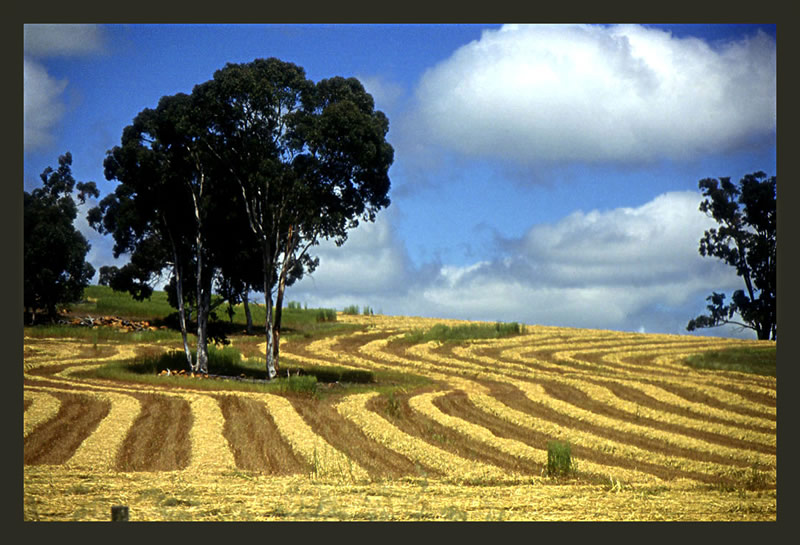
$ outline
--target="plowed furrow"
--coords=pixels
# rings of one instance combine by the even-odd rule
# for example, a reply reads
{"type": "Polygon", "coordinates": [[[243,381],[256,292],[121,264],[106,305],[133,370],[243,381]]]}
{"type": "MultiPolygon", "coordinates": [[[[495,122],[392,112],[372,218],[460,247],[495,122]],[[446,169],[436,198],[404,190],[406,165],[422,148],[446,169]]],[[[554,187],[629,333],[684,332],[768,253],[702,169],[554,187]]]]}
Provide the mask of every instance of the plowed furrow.
{"type": "Polygon", "coordinates": [[[176,397],[159,395],[138,395],[134,396],[141,401],[141,413],[135,421],[120,448],[116,461],[116,471],[171,471],[187,468],[191,458],[191,443],[189,435],[193,421],[189,403],[185,400],[176,397]]]}
{"type": "Polygon", "coordinates": [[[379,415],[365,407],[369,400],[379,394],[375,393],[350,395],[336,406],[338,412],[361,428],[368,437],[412,459],[417,463],[426,468],[426,473],[431,477],[431,472],[441,475],[452,481],[461,482],[475,480],[501,482],[514,479],[498,467],[462,458],[429,443],[414,435],[407,434],[379,415]]]}
{"type": "Polygon", "coordinates": [[[109,413],[111,406],[109,402],[98,399],[93,396],[87,395],[60,393],[52,393],[61,403],[60,408],[55,416],[32,431],[24,440],[24,465],[45,464],[64,464],[73,456],[83,441],[92,434],[99,424],[109,413]]]}
{"type": "Polygon", "coordinates": [[[225,419],[224,435],[231,447],[237,467],[244,470],[256,471],[275,475],[308,474],[311,466],[295,453],[280,433],[272,417],[262,402],[234,395],[219,396],[220,405],[225,419]]]}
{"type": "MultiPolygon", "coordinates": [[[[558,438],[545,433],[516,425],[476,407],[464,392],[453,392],[439,398],[434,402],[444,413],[461,418],[471,423],[484,427],[499,437],[524,443],[533,448],[541,451],[540,472],[545,468],[548,443],[558,438]]],[[[678,470],[656,464],[611,455],[577,444],[571,444],[571,454],[576,461],[584,479],[592,481],[604,481],[607,474],[613,473],[615,468],[647,473],[664,480],[681,478],[712,482],[716,479],[701,473],[678,470]],[[597,465],[608,469],[608,473],[598,472],[593,474],[580,469],[590,464],[597,465]]]]}
{"type": "MultiPolygon", "coordinates": [[[[538,475],[542,471],[523,458],[500,450],[489,444],[475,440],[461,430],[441,423],[410,407],[409,396],[396,396],[396,409],[389,414],[388,418],[390,422],[400,430],[408,435],[420,438],[431,445],[464,459],[492,465],[512,473],[523,475],[538,475]]],[[[389,413],[385,398],[373,398],[366,407],[381,414],[389,413]]]]}
{"type": "Polygon", "coordinates": [[[597,443],[607,442],[615,445],[614,450],[630,446],[634,450],[640,450],[653,453],[656,458],[667,458],[684,459],[690,462],[698,462],[702,465],[714,464],[722,466],[751,467],[752,463],[745,455],[738,459],[721,455],[709,450],[702,450],[664,441],[608,426],[601,426],[590,420],[582,419],[552,408],[545,402],[532,399],[513,384],[504,386],[489,385],[492,389],[491,395],[508,407],[526,415],[526,419],[551,424],[565,430],[571,430],[577,436],[580,432],[596,439],[597,443]]]}
{"type": "Polygon", "coordinates": [[[703,391],[701,387],[694,387],[657,380],[642,381],[642,383],[650,384],[666,391],[692,404],[696,404],[747,416],[774,422],[777,422],[777,415],[774,410],[775,406],[774,401],[771,407],[765,406],[764,409],[773,409],[771,410],[764,410],[758,409],[752,405],[747,405],[735,403],[720,399],[703,391]]]}
{"type": "Polygon", "coordinates": [[[746,422],[729,417],[715,416],[710,410],[702,410],[698,407],[693,407],[664,401],[656,398],[638,389],[633,385],[607,380],[595,380],[586,378],[586,381],[609,389],[616,396],[623,400],[653,409],[663,411],[668,414],[674,414],[690,418],[704,418],[711,422],[718,422],[740,427],[762,433],[775,433],[775,429],[765,425],[756,424],[764,416],[749,410],[745,407],[729,405],[703,394],[705,402],[697,400],[698,394],[696,390],[663,383],[659,383],[660,387],[688,401],[710,408],[718,409],[729,414],[734,413],[751,418],[746,422]]]}
{"type": "Polygon", "coordinates": [[[408,458],[378,443],[366,436],[360,428],[337,412],[334,407],[328,404],[321,406],[319,402],[300,399],[292,399],[291,401],[296,410],[310,426],[318,434],[334,447],[367,471],[373,479],[390,478],[397,478],[417,475],[415,464],[408,458]]]}
{"type": "Polygon", "coordinates": [[[49,420],[58,414],[61,403],[59,399],[52,395],[42,391],[30,391],[26,390],[24,394],[24,401],[25,401],[23,422],[24,432],[24,437],[27,437],[36,427],[49,420]]]}
{"type": "MultiPolygon", "coordinates": [[[[538,379],[536,382],[542,385],[547,393],[554,398],[568,403],[585,411],[609,418],[631,423],[672,434],[682,435],[699,439],[707,442],[738,449],[775,454],[775,448],[767,445],[737,439],[731,436],[702,430],[670,423],[665,420],[633,416],[625,411],[617,410],[605,404],[597,402],[577,388],[555,381],[543,379],[538,379]]],[[[654,408],[649,403],[643,403],[643,407],[654,408]]],[[[664,411],[663,404],[657,407],[664,411]]]]}

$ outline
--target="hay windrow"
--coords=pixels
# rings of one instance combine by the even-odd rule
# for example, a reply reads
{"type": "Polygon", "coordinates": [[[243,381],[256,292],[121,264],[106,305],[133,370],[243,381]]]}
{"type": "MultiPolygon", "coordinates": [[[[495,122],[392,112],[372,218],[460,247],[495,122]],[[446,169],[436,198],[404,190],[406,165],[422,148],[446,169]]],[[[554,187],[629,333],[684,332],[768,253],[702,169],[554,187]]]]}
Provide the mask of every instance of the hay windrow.
{"type": "MultiPolygon", "coordinates": [[[[26,520],[108,520],[110,504],[130,505],[132,520],[776,520],[777,458],[776,379],[772,376],[694,369],[683,365],[685,355],[760,344],[756,341],[529,326],[518,337],[410,344],[405,334],[443,323],[453,328],[468,321],[338,314],[337,321],[360,329],[311,339],[290,338],[280,346],[282,356],[301,364],[413,373],[431,381],[424,385],[377,384],[354,390],[327,388],[325,399],[229,390],[201,389],[188,379],[179,386],[93,378],[85,372],[148,351],[173,349],[168,346],[128,342],[26,337],[24,355],[24,516],[26,520]],[[537,469],[546,467],[549,440],[570,442],[578,471],[566,479],[549,479],[537,469]],[[388,415],[394,401],[400,412],[388,415]]],[[[250,357],[265,344],[237,338],[250,357]]]]}

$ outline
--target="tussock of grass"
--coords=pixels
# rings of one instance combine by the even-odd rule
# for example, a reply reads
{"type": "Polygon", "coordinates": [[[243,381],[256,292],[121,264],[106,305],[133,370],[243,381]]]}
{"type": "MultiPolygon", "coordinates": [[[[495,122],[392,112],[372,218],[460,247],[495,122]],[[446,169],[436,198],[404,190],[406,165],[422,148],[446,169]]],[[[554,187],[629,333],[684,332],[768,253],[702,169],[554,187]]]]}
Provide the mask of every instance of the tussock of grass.
{"type": "Polygon", "coordinates": [[[547,450],[548,456],[546,470],[549,477],[562,477],[567,476],[574,471],[574,464],[571,455],[571,448],[568,442],[552,441],[547,443],[547,450]]]}
{"type": "Polygon", "coordinates": [[[763,347],[733,348],[725,350],[712,351],[687,357],[684,363],[689,366],[698,369],[733,371],[761,375],[776,376],[776,346],[767,346],[763,347]]]}
{"type": "Polygon", "coordinates": [[[414,329],[403,337],[404,341],[415,344],[433,341],[454,342],[477,339],[492,339],[521,334],[525,333],[525,326],[515,322],[506,323],[502,322],[497,322],[493,324],[478,323],[455,326],[449,326],[442,324],[437,324],[429,329],[414,329]]]}

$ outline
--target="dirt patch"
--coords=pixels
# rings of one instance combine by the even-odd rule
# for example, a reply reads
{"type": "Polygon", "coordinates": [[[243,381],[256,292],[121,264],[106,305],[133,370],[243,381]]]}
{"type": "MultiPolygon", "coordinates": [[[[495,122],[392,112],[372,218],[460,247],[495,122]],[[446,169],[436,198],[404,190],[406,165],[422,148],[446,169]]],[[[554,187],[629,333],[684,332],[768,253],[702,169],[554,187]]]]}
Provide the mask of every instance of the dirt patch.
{"type": "Polygon", "coordinates": [[[397,478],[417,475],[414,463],[404,456],[370,439],[354,424],[339,414],[331,403],[291,398],[292,405],[312,429],[336,449],[345,454],[369,473],[372,478],[397,478]]]}
{"type": "Polygon", "coordinates": [[[135,395],[141,403],[141,413],[134,423],[120,448],[116,462],[116,470],[121,471],[168,471],[182,469],[188,466],[191,458],[191,443],[189,435],[193,420],[189,403],[185,400],[159,395],[135,395]]]}
{"type": "Polygon", "coordinates": [[[474,440],[454,429],[444,426],[412,409],[408,403],[409,395],[395,395],[393,402],[384,397],[375,398],[368,403],[367,407],[385,417],[400,430],[412,436],[417,437],[436,447],[466,459],[497,466],[510,472],[526,475],[536,475],[540,474],[540,469],[533,466],[527,461],[497,450],[491,446],[474,440]]]}
{"type": "Polygon", "coordinates": [[[257,471],[276,475],[307,474],[311,471],[310,465],[296,455],[281,435],[272,417],[262,402],[233,395],[221,395],[218,399],[225,420],[223,435],[229,442],[237,467],[244,470],[257,471]]]}
{"type": "Polygon", "coordinates": [[[24,465],[49,464],[63,464],[72,457],[80,445],[97,427],[110,411],[110,403],[92,396],[75,394],[59,393],[51,393],[61,401],[60,409],[55,417],[39,426],[24,439],[24,465]]]}

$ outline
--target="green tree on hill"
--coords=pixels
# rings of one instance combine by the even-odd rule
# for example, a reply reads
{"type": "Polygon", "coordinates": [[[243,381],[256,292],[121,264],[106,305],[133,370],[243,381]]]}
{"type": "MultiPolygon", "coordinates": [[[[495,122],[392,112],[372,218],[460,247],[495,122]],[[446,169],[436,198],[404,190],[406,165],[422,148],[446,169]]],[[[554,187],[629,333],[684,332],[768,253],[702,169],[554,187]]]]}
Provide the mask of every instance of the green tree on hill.
{"type": "Polygon", "coordinates": [[[43,310],[50,321],[56,318],[58,306],[79,301],[83,291],[95,273],[94,267],[84,260],[91,246],[83,235],[73,225],[78,209],[73,197],[73,190],[78,189],[77,199],[83,204],[88,196],[98,197],[99,193],[94,182],[76,182],[71,173],[72,155],[68,152],[59,157],[58,170],[48,167],[41,174],[42,186],[24,194],[24,303],[26,314],[31,324],[35,323],[38,311],[43,310]]]}
{"type": "Polygon", "coordinates": [[[360,220],[373,221],[378,210],[389,205],[389,168],[393,160],[393,148],[385,141],[389,119],[374,107],[374,101],[357,79],[333,78],[314,84],[298,66],[271,58],[244,64],[228,64],[209,81],[195,86],[191,94],[162,97],[156,109],[144,109],[123,132],[121,145],[109,151],[104,165],[106,178],[121,183],[89,213],[89,223],[102,233],[113,234],[115,257],[130,252],[130,263],[117,270],[104,269],[104,278],[114,289],[125,289],[140,298],[150,295],[152,280],[170,268],[181,321],[187,358],[192,369],[206,372],[209,307],[213,287],[231,302],[244,297],[257,283],[265,298],[266,365],[270,378],[276,376],[282,302],[285,288],[315,268],[319,261],[308,253],[323,238],[331,238],[341,245],[360,220]],[[186,302],[194,302],[197,325],[197,363],[193,362],[185,339],[186,302]]]}
{"type": "Polygon", "coordinates": [[[709,178],[700,181],[699,185],[706,199],[700,204],[700,210],[714,219],[721,227],[707,230],[700,242],[699,251],[702,256],[713,256],[734,267],[745,284],[745,289],[734,291],[730,303],[725,304],[725,294],[714,292],[707,298],[709,314],[699,316],[688,323],[687,330],[733,324],[754,330],[760,340],[771,339],[776,341],[777,331],[776,234],[777,213],[776,206],[776,176],[768,178],[763,171],[745,175],[735,186],[727,176],[718,180],[709,178]]]}

